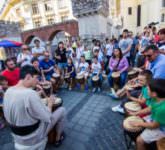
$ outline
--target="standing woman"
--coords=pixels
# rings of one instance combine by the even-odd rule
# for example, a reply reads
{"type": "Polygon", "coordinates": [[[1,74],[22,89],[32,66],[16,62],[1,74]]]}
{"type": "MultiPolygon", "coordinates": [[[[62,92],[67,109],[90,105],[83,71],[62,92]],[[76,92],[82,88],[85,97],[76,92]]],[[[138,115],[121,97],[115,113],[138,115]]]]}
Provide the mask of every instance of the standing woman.
{"type": "Polygon", "coordinates": [[[126,81],[127,75],[127,71],[129,66],[127,58],[124,57],[120,48],[115,48],[117,49],[114,49],[112,56],[110,59],[109,64],[110,74],[109,72],[108,79],[110,87],[114,86],[113,85],[112,73],[115,72],[119,72],[120,74],[120,87],[123,87],[126,81]]]}
{"type": "Polygon", "coordinates": [[[58,45],[58,47],[55,53],[55,58],[59,68],[60,68],[60,70],[62,74],[62,76],[64,76],[64,72],[67,65],[67,61],[66,50],[64,46],[64,43],[63,42],[59,42],[58,45]]]}

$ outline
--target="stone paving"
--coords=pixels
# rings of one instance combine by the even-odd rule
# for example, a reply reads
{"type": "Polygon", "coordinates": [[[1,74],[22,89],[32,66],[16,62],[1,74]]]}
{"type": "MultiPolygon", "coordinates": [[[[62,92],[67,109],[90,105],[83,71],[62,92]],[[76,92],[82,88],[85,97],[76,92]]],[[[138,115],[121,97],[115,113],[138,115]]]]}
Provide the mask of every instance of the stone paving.
{"type": "MultiPolygon", "coordinates": [[[[102,93],[98,94],[94,94],[89,92],[85,92],[73,91],[62,90],[58,95],[64,100],[64,105],[67,110],[67,114],[68,122],[66,128],[66,132],[65,130],[67,136],[63,144],[58,149],[51,145],[48,145],[47,150],[51,150],[55,149],[60,150],[126,150],[122,129],[122,124],[123,116],[117,113],[113,113],[110,108],[118,103],[120,103],[109,98],[106,94],[102,93]]],[[[13,144],[9,128],[4,128],[6,129],[0,130],[0,150],[14,150],[13,144]]]]}

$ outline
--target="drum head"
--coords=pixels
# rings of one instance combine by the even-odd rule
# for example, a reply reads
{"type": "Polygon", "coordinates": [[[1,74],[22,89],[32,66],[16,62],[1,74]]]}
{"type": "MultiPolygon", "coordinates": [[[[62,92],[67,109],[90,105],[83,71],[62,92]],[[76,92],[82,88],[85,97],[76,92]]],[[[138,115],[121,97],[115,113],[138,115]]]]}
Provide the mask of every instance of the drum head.
{"type": "Polygon", "coordinates": [[[112,75],[113,78],[119,78],[120,77],[120,73],[118,72],[113,72],[112,75]]]}
{"type": "Polygon", "coordinates": [[[55,79],[56,78],[60,77],[60,75],[56,73],[52,73],[54,74],[52,75],[55,79]]]}
{"type": "Polygon", "coordinates": [[[83,79],[84,75],[83,77],[83,74],[78,74],[76,77],[76,79],[83,79]]]}
{"type": "Polygon", "coordinates": [[[55,97],[54,100],[54,104],[58,104],[61,103],[62,99],[58,97],[55,97]]]}
{"type": "Polygon", "coordinates": [[[135,112],[141,110],[142,109],[139,103],[135,102],[127,102],[127,104],[126,102],[124,106],[126,110],[135,112]]]}
{"type": "Polygon", "coordinates": [[[44,98],[40,100],[45,104],[46,106],[47,104],[47,100],[48,99],[44,98]]]}
{"type": "Polygon", "coordinates": [[[142,72],[142,69],[140,68],[134,67],[133,70],[137,72],[142,72]]]}
{"type": "Polygon", "coordinates": [[[65,77],[63,78],[67,79],[71,76],[69,75],[65,75],[65,77]]]}
{"type": "Polygon", "coordinates": [[[128,75],[133,75],[137,73],[137,71],[133,70],[132,70],[128,72],[128,75]]]}
{"type": "Polygon", "coordinates": [[[97,76],[93,76],[92,80],[94,81],[98,81],[99,79],[100,78],[96,75],[97,76]]]}
{"type": "Polygon", "coordinates": [[[143,129],[142,127],[138,127],[132,126],[130,122],[133,121],[140,122],[144,122],[144,120],[137,116],[129,116],[131,117],[127,117],[123,122],[123,126],[125,130],[126,128],[126,130],[134,132],[139,131],[143,129]]]}

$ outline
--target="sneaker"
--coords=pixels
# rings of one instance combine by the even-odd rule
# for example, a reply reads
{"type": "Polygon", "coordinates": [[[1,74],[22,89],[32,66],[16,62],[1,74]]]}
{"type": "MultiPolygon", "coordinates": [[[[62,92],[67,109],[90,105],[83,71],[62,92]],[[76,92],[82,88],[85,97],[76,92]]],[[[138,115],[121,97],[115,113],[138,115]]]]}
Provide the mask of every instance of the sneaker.
{"type": "Polygon", "coordinates": [[[98,88],[98,92],[101,92],[101,88],[98,88]]]}
{"type": "Polygon", "coordinates": [[[93,88],[92,92],[94,92],[92,93],[96,92],[96,88],[93,88]]]}
{"type": "Polygon", "coordinates": [[[124,114],[124,109],[119,105],[112,107],[112,111],[114,112],[118,112],[124,114]]]}
{"type": "Polygon", "coordinates": [[[116,97],[117,97],[116,93],[114,89],[115,88],[111,88],[111,93],[116,97]]]}
{"type": "Polygon", "coordinates": [[[107,95],[116,100],[119,98],[118,96],[111,93],[110,93],[107,95]]]}

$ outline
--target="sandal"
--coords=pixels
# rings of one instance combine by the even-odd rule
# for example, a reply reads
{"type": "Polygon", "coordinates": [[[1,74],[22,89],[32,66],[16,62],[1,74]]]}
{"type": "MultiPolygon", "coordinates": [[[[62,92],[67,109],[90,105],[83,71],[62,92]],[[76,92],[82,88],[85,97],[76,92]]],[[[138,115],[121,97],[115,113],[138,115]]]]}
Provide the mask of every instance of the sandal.
{"type": "Polygon", "coordinates": [[[61,145],[65,138],[65,134],[64,131],[61,135],[60,140],[55,142],[55,147],[59,147],[61,145]]]}

